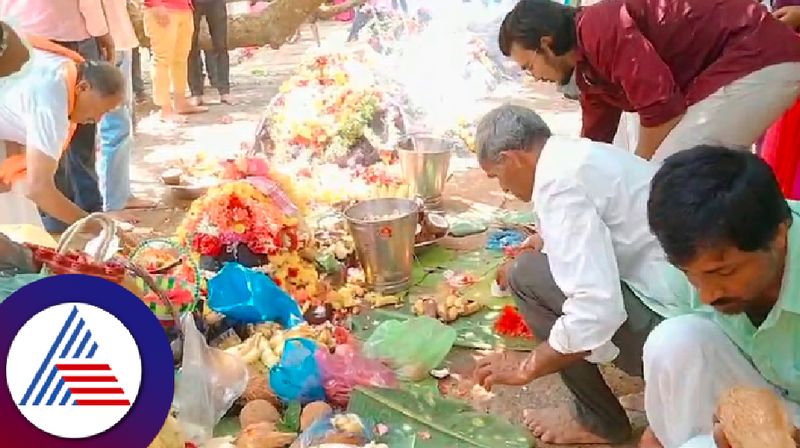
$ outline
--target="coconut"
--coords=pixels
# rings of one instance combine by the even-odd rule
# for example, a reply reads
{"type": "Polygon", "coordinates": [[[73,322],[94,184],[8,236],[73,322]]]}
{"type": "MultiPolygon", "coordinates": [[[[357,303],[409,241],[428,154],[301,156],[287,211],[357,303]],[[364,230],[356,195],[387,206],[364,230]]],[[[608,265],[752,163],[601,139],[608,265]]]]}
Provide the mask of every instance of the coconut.
{"type": "Polygon", "coordinates": [[[274,429],[276,422],[280,420],[281,416],[279,412],[271,403],[266,400],[255,400],[246,404],[241,411],[239,416],[240,424],[242,428],[246,427],[252,424],[261,423],[270,423],[274,429]]]}
{"type": "Polygon", "coordinates": [[[300,424],[301,431],[305,431],[306,429],[329,413],[332,413],[332,408],[327,403],[320,401],[314,402],[307,404],[301,413],[300,424]]]}
{"type": "Polygon", "coordinates": [[[247,426],[240,434],[236,442],[236,448],[284,448],[292,444],[297,437],[295,434],[276,432],[270,424],[266,423],[258,423],[247,426]]]}
{"type": "Polygon", "coordinates": [[[243,405],[255,400],[265,400],[272,404],[274,407],[279,408],[281,404],[279,399],[269,385],[269,372],[261,372],[252,367],[248,367],[249,371],[249,378],[248,383],[244,392],[240,397],[240,401],[243,405]]]}

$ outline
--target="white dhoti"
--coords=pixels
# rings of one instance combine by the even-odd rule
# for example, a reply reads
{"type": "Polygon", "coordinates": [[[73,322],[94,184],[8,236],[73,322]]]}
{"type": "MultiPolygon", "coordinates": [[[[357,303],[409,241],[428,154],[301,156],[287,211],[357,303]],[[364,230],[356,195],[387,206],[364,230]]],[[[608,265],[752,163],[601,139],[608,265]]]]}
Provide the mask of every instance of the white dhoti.
{"type": "Polygon", "coordinates": [[[632,153],[635,153],[637,147],[639,136],[639,127],[640,125],[638,113],[634,112],[622,112],[617,132],[613,141],[613,145],[627,150],[632,153]]]}
{"type": "Polygon", "coordinates": [[[741,78],[719,89],[703,100],[688,107],[682,119],[667,136],[656,151],[652,159],[655,163],[661,163],[671,155],[701,144],[712,144],[748,148],[790,107],[794,104],[800,93],[800,63],[794,62],[771,65],[741,78]]]}
{"type": "MultiPolygon", "coordinates": [[[[665,448],[715,448],[712,433],[714,416],[719,398],[730,388],[741,385],[774,389],[780,397],[782,393],[765,380],[738,348],[713,321],[697,315],[687,315],[666,320],[654,329],[647,339],[643,352],[645,388],[645,408],[651,429],[665,448]]],[[[800,420],[800,405],[784,400],[797,425],[800,420]]]]}

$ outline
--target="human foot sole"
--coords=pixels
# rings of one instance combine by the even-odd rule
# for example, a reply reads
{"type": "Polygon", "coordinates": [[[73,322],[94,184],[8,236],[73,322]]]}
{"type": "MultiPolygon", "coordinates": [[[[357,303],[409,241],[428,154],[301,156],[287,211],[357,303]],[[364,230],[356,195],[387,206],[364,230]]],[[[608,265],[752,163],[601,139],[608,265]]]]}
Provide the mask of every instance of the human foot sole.
{"type": "Polygon", "coordinates": [[[558,445],[587,444],[610,444],[610,441],[589,431],[573,417],[568,407],[538,410],[524,410],[524,422],[530,431],[543,442],[558,445]]]}

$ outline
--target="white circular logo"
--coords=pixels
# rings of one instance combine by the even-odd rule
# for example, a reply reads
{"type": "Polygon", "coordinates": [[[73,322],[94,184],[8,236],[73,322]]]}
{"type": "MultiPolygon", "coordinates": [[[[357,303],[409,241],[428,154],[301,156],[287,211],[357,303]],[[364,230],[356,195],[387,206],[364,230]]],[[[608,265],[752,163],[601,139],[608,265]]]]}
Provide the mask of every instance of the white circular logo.
{"type": "Polygon", "coordinates": [[[28,421],[41,430],[55,436],[71,439],[83,439],[102,433],[114,426],[128,413],[138,394],[142,377],[141,357],[135,340],[122,323],[111,314],[97,307],[81,303],[65,303],[42,310],[23,325],[11,344],[6,367],[8,387],[18,408],[28,421]]]}

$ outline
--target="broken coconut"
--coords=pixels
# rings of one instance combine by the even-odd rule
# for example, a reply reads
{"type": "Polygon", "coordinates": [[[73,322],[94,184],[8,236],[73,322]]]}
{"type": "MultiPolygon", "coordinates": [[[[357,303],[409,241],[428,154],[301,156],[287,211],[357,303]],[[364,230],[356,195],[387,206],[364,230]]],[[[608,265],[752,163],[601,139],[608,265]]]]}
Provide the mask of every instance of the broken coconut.
{"type": "Polygon", "coordinates": [[[258,423],[247,426],[243,429],[236,441],[236,448],[284,448],[292,444],[297,438],[296,434],[276,432],[270,424],[264,423],[258,423]]]}
{"type": "Polygon", "coordinates": [[[774,392],[768,389],[745,387],[736,387],[725,393],[719,402],[717,414],[724,434],[731,448],[796,448],[793,436],[795,429],[784,405],[774,392]]]}
{"type": "Polygon", "coordinates": [[[300,421],[300,429],[303,431],[310,427],[314,423],[332,412],[332,408],[327,403],[320,401],[308,403],[302,411],[300,421]]]}
{"type": "Polygon", "coordinates": [[[276,423],[280,420],[281,416],[279,412],[269,401],[260,399],[247,403],[241,411],[239,416],[240,424],[242,428],[246,427],[252,424],[261,423],[269,423],[272,427],[274,429],[276,423]]]}

